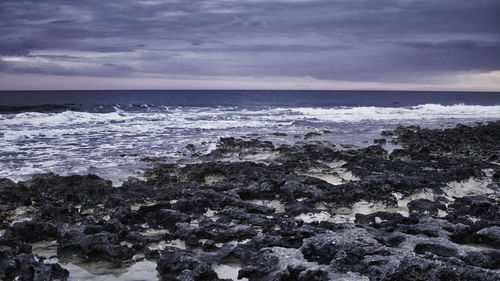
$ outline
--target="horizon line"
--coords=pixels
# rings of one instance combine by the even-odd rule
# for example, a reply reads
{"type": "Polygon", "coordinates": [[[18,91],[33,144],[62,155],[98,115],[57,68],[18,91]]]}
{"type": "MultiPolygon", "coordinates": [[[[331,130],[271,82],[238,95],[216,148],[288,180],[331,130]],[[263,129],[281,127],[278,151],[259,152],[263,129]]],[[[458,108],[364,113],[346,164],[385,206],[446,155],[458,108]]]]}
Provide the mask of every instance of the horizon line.
{"type": "Polygon", "coordinates": [[[145,88],[141,89],[121,89],[116,89],[0,89],[0,92],[45,92],[50,91],[54,92],[77,91],[148,91],[227,91],[257,91],[264,92],[262,91],[273,92],[283,91],[300,92],[369,92],[448,92],[479,93],[500,93],[500,91],[488,90],[417,90],[407,90],[385,89],[315,89],[236,89],[198,89],[194,88],[190,89],[189,88],[183,89],[149,89],[145,88]]]}

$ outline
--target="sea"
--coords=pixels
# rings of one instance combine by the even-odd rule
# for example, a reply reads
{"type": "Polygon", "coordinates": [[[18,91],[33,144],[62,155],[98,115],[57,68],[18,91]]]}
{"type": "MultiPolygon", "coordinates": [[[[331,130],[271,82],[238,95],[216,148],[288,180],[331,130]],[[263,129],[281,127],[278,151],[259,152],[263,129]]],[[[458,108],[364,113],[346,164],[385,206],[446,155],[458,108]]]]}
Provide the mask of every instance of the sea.
{"type": "MultiPolygon", "coordinates": [[[[336,91],[293,91],[171,90],[165,91],[134,90],[130,91],[0,91],[0,176],[16,181],[31,179],[34,174],[50,172],[61,175],[84,174],[95,174],[111,181],[117,186],[130,177],[141,178],[144,170],[151,167],[151,159],[172,163],[190,158],[194,152],[185,147],[192,143],[199,154],[208,153],[215,148],[221,136],[272,141],[276,146],[307,141],[330,141],[342,150],[349,146],[362,147],[372,145],[382,130],[392,130],[401,125],[417,125],[423,128],[450,128],[460,123],[468,125],[500,119],[500,93],[474,92],[336,91]],[[311,132],[319,133],[306,141],[304,135],[311,132]]],[[[389,152],[396,147],[389,143],[384,146],[389,152]]]]}

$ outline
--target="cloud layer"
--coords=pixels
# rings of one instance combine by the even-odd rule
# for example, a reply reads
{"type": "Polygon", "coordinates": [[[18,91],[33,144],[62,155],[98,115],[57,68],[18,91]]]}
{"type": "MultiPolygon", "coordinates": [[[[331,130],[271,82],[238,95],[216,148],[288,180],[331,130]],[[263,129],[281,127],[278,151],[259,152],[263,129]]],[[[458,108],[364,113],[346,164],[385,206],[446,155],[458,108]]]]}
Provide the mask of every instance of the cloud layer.
{"type": "Polygon", "coordinates": [[[500,1],[496,0],[380,0],[266,0],[183,0],[161,1],[154,0],[84,1],[47,0],[43,1],[4,0],[0,5],[0,72],[11,75],[27,73],[48,75],[145,78],[178,77],[188,78],[207,77],[289,77],[329,80],[396,83],[421,83],[440,80],[443,76],[486,73],[500,70],[500,1]]]}

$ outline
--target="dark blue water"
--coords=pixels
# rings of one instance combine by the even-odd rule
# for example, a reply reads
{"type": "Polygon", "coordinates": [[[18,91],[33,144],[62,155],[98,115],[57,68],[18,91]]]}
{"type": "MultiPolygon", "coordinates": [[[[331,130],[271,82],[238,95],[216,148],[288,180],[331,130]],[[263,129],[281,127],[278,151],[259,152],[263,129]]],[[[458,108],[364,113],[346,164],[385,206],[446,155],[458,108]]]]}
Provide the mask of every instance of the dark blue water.
{"type": "MultiPolygon", "coordinates": [[[[336,144],[371,145],[374,138],[380,138],[380,130],[395,129],[399,125],[417,125],[430,128],[443,128],[452,127],[459,123],[471,124],[500,119],[500,93],[456,92],[397,92],[345,91],[42,91],[38,92],[0,92],[0,177],[8,177],[14,180],[29,179],[34,173],[51,172],[62,174],[81,174],[94,173],[111,180],[116,184],[130,176],[140,176],[140,170],[147,167],[147,163],[140,160],[146,157],[158,157],[170,162],[188,158],[192,152],[186,149],[186,144],[194,144],[200,153],[205,153],[215,148],[219,138],[231,136],[272,141],[276,145],[305,141],[304,134],[317,131],[320,135],[306,141],[328,141],[336,144]]],[[[393,149],[386,144],[387,151],[393,149]]]]}
{"type": "Polygon", "coordinates": [[[500,93],[472,92],[415,92],[393,91],[233,91],[229,90],[221,91],[174,91],[150,91],[142,90],[140,91],[34,91],[0,92],[0,112],[7,113],[12,112],[33,111],[44,112],[68,110],[98,112],[111,111],[115,105],[132,110],[140,110],[144,105],[155,106],[210,107],[242,107],[246,108],[271,107],[321,107],[326,108],[339,106],[352,107],[366,106],[385,107],[403,107],[429,104],[452,105],[456,104],[475,105],[500,105],[500,93]]]}

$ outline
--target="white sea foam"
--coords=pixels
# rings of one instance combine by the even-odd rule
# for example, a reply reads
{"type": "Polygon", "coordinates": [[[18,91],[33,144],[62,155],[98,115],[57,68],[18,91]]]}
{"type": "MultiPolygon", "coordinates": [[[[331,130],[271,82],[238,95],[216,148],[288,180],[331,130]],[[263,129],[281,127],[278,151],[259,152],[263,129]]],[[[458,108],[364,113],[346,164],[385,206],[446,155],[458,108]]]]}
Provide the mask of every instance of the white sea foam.
{"type": "Polygon", "coordinates": [[[8,177],[15,181],[28,179],[35,173],[53,172],[64,175],[93,173],[111,180],[117,185],[131,175],[139,177],[136,172],[146,168],[146,163],[138,161],[144,157],[169,157],[172,161],[191,155],[184,147],[190,143],[194,144],[198,152],[205,153],[215,148],[219,137],[224,136],[240,136],[258,132],[261,139],[274,141],[278,145],[282,143],[290,144],[302,140],[293,136],[315,131],[329,130],[333,133],[320,136],[314,139],[359,145],[367,145],[384,129],[393,129],[399,124],[417,124],[430,127],[451,126],[460,123],[500,118],[500,106],[481,106],[461,105],[445,106],[433,104],[427,104],[405,108],[359,107],[315,108],[277,108],[243,109],[235,107],[158,107],[141,111],[128,111],[117,108],[112,112],[99,113],[68,111],[53,113],[26,112],[15,114],[0,114],[0,177],[8,177]],[[272,137],[273,132],[287,133],[287,137],[272,137]]]}
{"type": "Polygon", "coordinates": [[[436,104],[426,104],[410,107],[351,107],[331,108],[327,109],[323,108],[298,108],[292,109],[310,118],[315,118],[319,120],[341,122],[356,122],[364,120],[403,120],[426,119],[434,119],[457,118],[461,119],[470,118],[492,118],[496,119],[500,118],[500,106],[490,106],[468,105],[459,104],[447,106],[436,104]]]}
{"type": "Polygon", "coordinates": [[[263,126],[262,121],[267,121],[271,124],[284,121],[286,125],[292,121],[301,120],[305,118],[342,122],[348,121],[355,122],[363,120],[409,120],[413,119],[472,118],[500,118],[500,106],[454,105],[425,104],[411,107],[364,107],[308,108],[264,108],[260,110],[250,110],[246,109],[234,110],[229,110],[222,108],[184,108],[180,107],[160,112],[132,112],[118,111],[106,113],[98,113],[67,111],[59,113],[44,113],[28,112],[16,114],[8,114],[0,115],[1,126],[41,127],[46,126],[51,127],[83,125],[106,125],[112,128],[120,128],[122,123],[127,123],[127,126],[134,125],[140,128],[140,124],[158,122],[163,125],[167,125],[171,128],[204,128],[208,129],[221,128],[263,126]]]}

